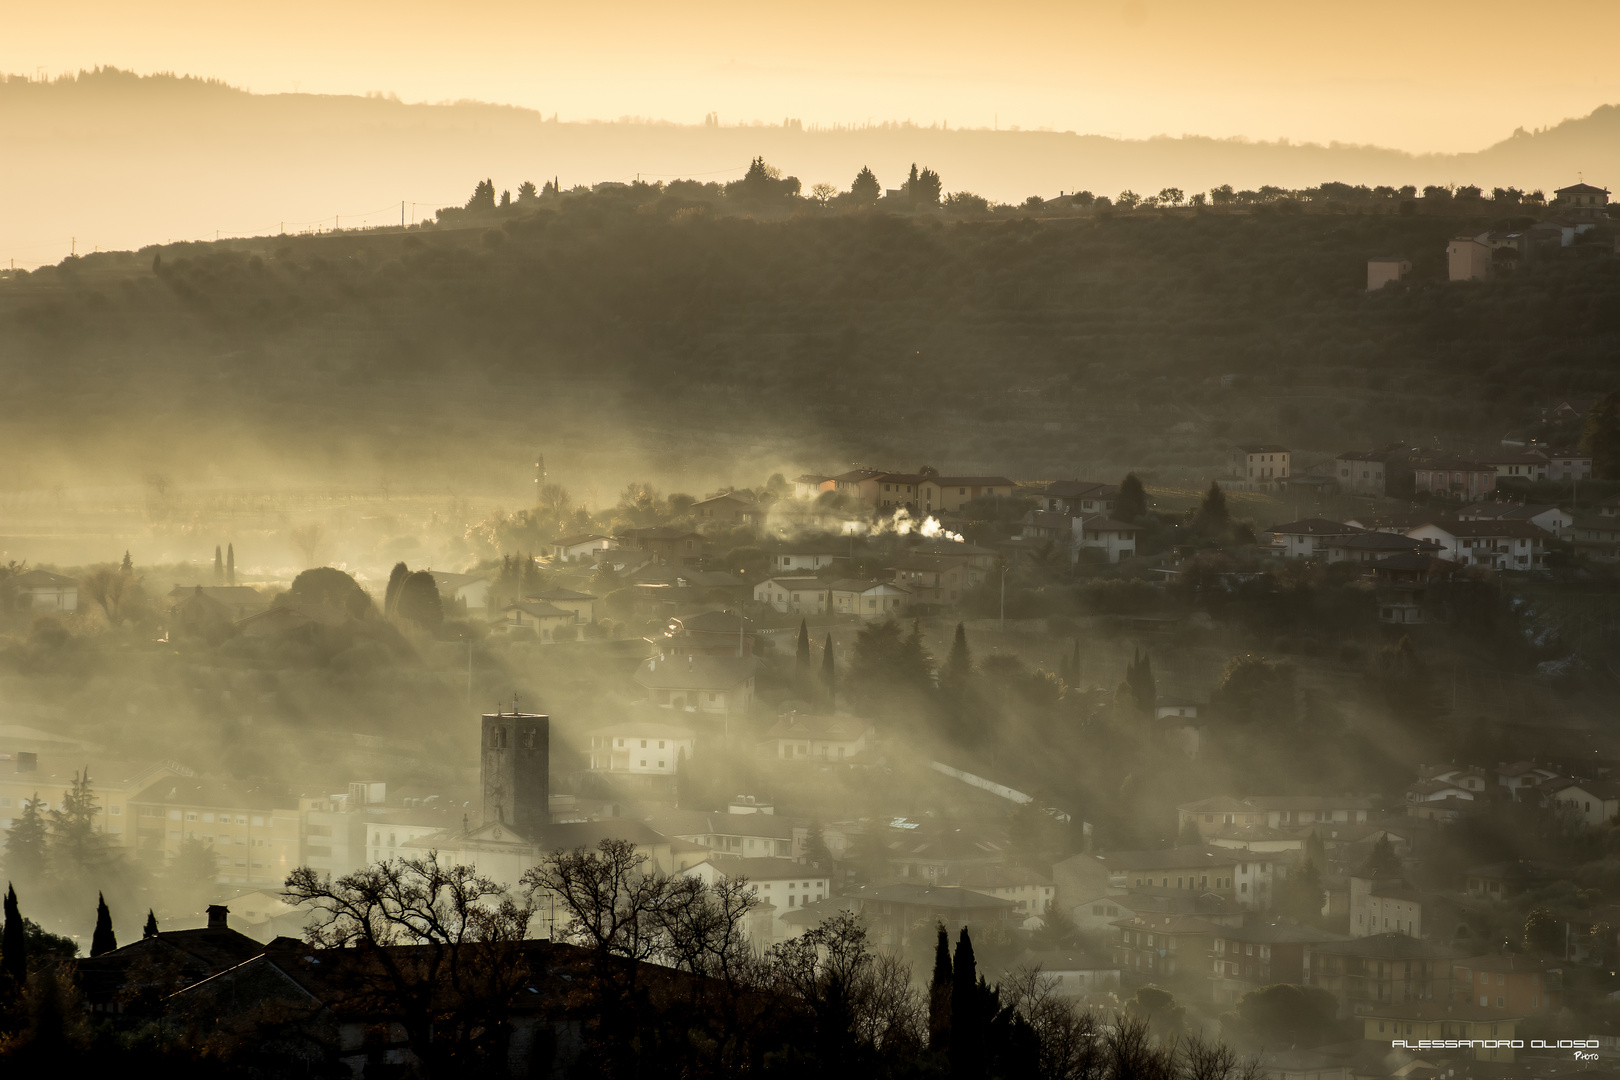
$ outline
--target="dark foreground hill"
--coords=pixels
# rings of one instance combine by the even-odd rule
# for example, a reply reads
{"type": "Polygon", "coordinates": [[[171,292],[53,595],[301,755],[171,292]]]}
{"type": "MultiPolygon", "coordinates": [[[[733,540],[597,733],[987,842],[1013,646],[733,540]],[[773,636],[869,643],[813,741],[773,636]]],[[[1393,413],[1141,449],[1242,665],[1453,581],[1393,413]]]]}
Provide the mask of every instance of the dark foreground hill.
{"type": "Polygon", "coordinates": [[[1326,451],[1399,439],[1491,444],[1545,400],[1612,390],[1620,335],[1620,266],[1607,243],[1587,243],[1487,283],[1444,282],[1447,237],[1506,223],[1481,203],[1478,217],[1259,210],[957,221],[869,213],[730,216],[648,188],[630,188],[416,230],[226,241],[84,257],[0,282],[0,376],[7,387],[3,453],[18,485],[41,483],[64,471],[120,483],[160,469],[182,476],[376,476],[444,482],[465,490],[520,486],[534,451],[612,479],[645,468],[693,489],[744,459],[755,468],[856,460],[1049,475],[1213,463],[1226,438],[1274,438],[1326,451]],[[1374,254],[1406,254],[1416,265],[1409,287],[1365,294],[1365,259],[1374,254]]]}

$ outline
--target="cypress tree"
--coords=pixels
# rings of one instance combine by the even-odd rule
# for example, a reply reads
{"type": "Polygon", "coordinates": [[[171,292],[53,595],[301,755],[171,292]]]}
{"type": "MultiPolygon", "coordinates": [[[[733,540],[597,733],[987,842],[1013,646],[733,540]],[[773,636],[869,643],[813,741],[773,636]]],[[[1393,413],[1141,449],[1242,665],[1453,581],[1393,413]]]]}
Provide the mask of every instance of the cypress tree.
{"type": "Polygon", "coordinates": [[[224,569],[222,549],[217,544],[214,558],[214,584],[219,585],[224,584],[224,569]]]}
{"type": "Polygon", "coordinates": [[[802,618],[797,641],[795,669],[795,684],[796,692],[802,699],[809,700],[812,696],[812,680],[809,639],[806,620],[802,618]]]}
{"type": "Polygon", "coordinates": [[[820,690],[826,709],[830,712],[835,708],[835,663],[832,638],[829,631],[825,638],[820,676],[820,690]]]}
{"type": "Polygon", "coordinates": [[[4,902],[4,924],[0,936],[0,963],[19,987],[26,985],[27,975],[27,953],[25,929],[14,887],[8,884],[8,890],[4,902]]]}
{"type": "Polygon", "coordinates": [[[409,576],[410,572],[405,562],[397,562],[392,570],[385,592],[385,601],[384,608],[385,614],[394,614],[399,593],[405,579],[409,576]]]}
{"type": "Polygon", "coordinates": [[[236,586],[235,560],[234,557],[234,543],[227,545],[225,573],[227,586],[236,586]]]}
{"type": "Polygon", "coordinates": [[[958,693],[972,673],[972,662],[971,653],[965,637],[965,625],[960,621],[956,627],[952,646],[941,674],[941,682],[950,684],[958,693]]]}
{"type": "Polygon", "coordinates": [[[976,961],[968,929],[965,925],[960,933],[955,953],[951,985],[949,1041],[952,1075],[978,1075],[974,1068],[983,1034],[978,1007],[978,994],[976,961]]]}
{"type": "Polygon", "coordinates": [[[949,1044],[951,1000],[953,992],[953,974],[948,933],[942,922],[937,929],[937,939],[929,1002],[929,1046],[933,1051],[944,1051],[949,1044]]]}
{"type": "Polygon", "coordinates": [[[130,551],[126,550],[121,565],[121,570],[125,573],[132,573],[133,567],[130,551]]]}
{"type": "Polygon", "coordinates": [[[1116,503],[1116,514],[1121,521],[1131,522],[1145,515],[1147,508],[1147,499],[1144,486],[1139,478],[1133,473],[1128,473],[1120,485],[1116,503]]]}
{"type": "Polygon", "coordinates": [[[159,933],[158,924],[153,910],[149,909],[148,917],[144,925],[142,935],[143,939],[156,937],[159,933]]]}
{"type": "Polygon", "coordinates": [[[96,921],[90,951],[92,958],[118,949],[109,909],[102,894],[98,893],[98,904],[96,921]]]}

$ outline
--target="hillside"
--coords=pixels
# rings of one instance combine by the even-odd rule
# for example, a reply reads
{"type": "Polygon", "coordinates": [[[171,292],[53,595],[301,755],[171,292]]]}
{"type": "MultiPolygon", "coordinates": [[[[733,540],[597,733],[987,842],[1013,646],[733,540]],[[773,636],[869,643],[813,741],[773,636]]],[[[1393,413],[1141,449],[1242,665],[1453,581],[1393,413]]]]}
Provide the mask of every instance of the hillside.
{"type": "Polygon", "coordinates": [[[682,491],[786,469],[865,461],[1051,477],[1145,469],[1167,476],[1215,467],[1229,438],[1276,438],[1321,454],[1390,440],[1485,446],[1526,422],[1541,401],[1610,390],[1620,327],[1620,262],[1593,243],[1489,283],[1446,285],[1443,250],[1448,236],[1494,224],[1465,216],[1192,211],[952,222],[875,213],[729,216],[648,187],[562,197],[441,227],[168,246],[91,256],[0,280],[0,376],[7,386],[8,422],[0,432],[10,486],[137,483],[157,472],[187,483],[389,484],[472,493],[524,492],[535,451],[599,502],[634,473],[682,491]],[[1368,254],[1405,253],[1417,264],[1410,288],[1364,293],[1368,254]]]}
{"type": "Polygon", "coordinates": [[[870,165],[884,184],[896,187],[913,161],[940,171],[948,191],[968,190],[1005,203],[1081,189],[1109,195],[1127,188],[1147,194],[1172,185],[1191,193],[1219,185],[1304,187],[1332,180],[1355,184],[1464,184],[1550,189],[1583,174],[1596,183],[1620,175],[1620,145],[1613,106],[1536,134],[1519,135],[1473,155],[1416,155],[1374,147],[1251,142],[1192,136],[1133,140],[1070,132],[964,130],[879,123],[856,129],[806,130],[791,120],[772,126],[689,126],[643,121],[563,122],[530,110],[478,103],[406,104],[389,98],[247,93],[214,81],[103,70],[46,83],[0,79],[0,139],[8,149],[8,168],[0,173],[0,206],[14,208],[0,226],[0,265],[54,263],[67,253],[139,247],[149,242],[292,231],[316,225],[353,225],[419,220],[440,206],[462,202],[468,176],[492,176],[503,189],[560,176],[565,187],[611,180],[738,177],[750,159],[761,154],[808,185],[823,181],[846,187],[859,168],[870,165]]]}

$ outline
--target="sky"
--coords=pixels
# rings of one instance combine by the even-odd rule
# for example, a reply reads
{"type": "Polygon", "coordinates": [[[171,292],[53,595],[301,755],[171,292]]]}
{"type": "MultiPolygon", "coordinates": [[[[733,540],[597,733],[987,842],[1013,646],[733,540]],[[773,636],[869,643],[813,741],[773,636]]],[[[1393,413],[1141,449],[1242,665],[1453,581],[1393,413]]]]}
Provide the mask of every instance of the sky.
{"type": "Polygon", "coordinates": [[[636,116],[692,123],[715,111],[723,124],[790,117],[821,126],[899,119],[966,127],[1039,128],[1136,138],[1185,134],[1372,144],[1418,152],[1477,151],[1522,127],[1533,130],[1620,100],[1620,64],[1605,63],[1578,44],[1611,39],[1620,28],[1620,3],[1570,0],[1558,6],[1554,28],[1530,26],[1523,3],[1365,0],[1355,5],[1289,0],[1241,0],[1223,5],[1176,0],[1080,0],[1064,3],[855,3],[843,0],[785,7],[724,0],[695,5],[633,0],[596,4],[495,0],[477,6],[433,0],[237,0],[86,0],[73,4],[12,4],[0,6],[0,72],[55,75],[98,65],[209,76],[261,93],[392,93],[409,102],[472,99],[531,107],[572,120],[636,116]]]}

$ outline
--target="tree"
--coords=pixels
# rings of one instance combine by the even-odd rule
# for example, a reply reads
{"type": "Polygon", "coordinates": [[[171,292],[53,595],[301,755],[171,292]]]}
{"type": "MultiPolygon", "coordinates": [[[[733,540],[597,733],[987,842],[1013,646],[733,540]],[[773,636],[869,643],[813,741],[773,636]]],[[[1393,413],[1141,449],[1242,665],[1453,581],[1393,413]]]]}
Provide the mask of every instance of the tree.
{"type": "Polygon", "coordinates": [[[913,162],[905,188],[907,198],[913,206],[937,206],[940,200],[942,189],[941,179],[937,173],[925,167],[919,172],[917,165],[913,162]]]}
{"type": "MultiPolygon", "coordinates": [[[[236,575],[234,551],[234,543],[227,544],[225,573],[226,585],[231,586],[236,586],[236,575]]],[[[128,557],[126,552],[126,572],[128,568],[128,557]]]]}
{"type": "Polygon", "coordinates": [[[1231,520],[1224,493],[1217,482],[1212,481],[1197,510],[1193,522],[1193,531],[1202,538],[1218,542],[1224,542],[1228,539],[1231,529],[1231,520]]]}
{"type": "Polygon", "coordinates": [[[1190,817],[1182,823],[1178,833],[1178,844],[1185,846],[1203,846],[1204,840],[1196,821],[1190,817]]]}
{"type": "Polygon", "coordinates": [[[1157,199],[1160,205],[1179,206],[1185,199],[1185,195],[1181,188],[1166,187],[1158,194],[1157,199]]]}
{"type": "Polygon", "coordinates": [[[827,206],[838,191],[834,184],[823,182],[819,182],[811,186],[811,196],[813,200],[823,207],[827,206]]]}
{"type": "Polygon", "coordinates": [[[109,909],[102,894],[98,893],[98,903],[96,919],[89,956],[95,957],[118,949],[109,909]]]}
{"type": "Polygon", "coordinates": [[[951,996],[953,992],[954,982],[948,931],[941,922],[937,927],[937,936],[929,999],[929,1047],[937,1052],[943,1052],[949,1044],[951,996]]]}
{"type": "Polygon", "coordinates": [[[422,857],[377,863],[335,880],[303,866],[287,877],[283,894],[289,904],[308,904],[313,914],[304,936],[315,949],[362,949],[363,960],[349,965],[341,990],[360,1002],[383,996],[391,1005],[411,1049],[429,1074],[458,1075],[466,1060],[490,1053],[502,1059],[512,1001],[530,979],[524,940],[533,909],[515,903],[505,888],[468,867],[442,865],[435,851],[422,857]],[[404,945],[419,947],[406,952],[389,947],[404,945]]]}
{"type": "Polygon", "coordinates": [[[42,880],[48,862],[47,845],[48,830],[45,817],[40,808],[41,804],[37,792],[32,798],[24,801],[20,816],[14,820],[7,834],[5,866],[9,874],[26,881],[37,882],[42,880]]]}
{"type": "Polygon", "coordinates": [[[952,646],[940,673],[940,684],[958,695],[964,691],[973,673],[973,663],[971,653],[965,635],[965,623],[958,622],[954,634],[952,646]]]}
{"type": "Polygon", "coordinates": [[[1141,197],[1130,190],[1126,189],[1117,196],[1115,203],[1122,208],[1128,210],[1134,209],[1141,201],[1141,197]]]}
{"type": "Polygon", "coordinates": [[[960,930],[952,966],[949,1047],[953,1074],[978,1075],[975,1067],[982,1059],[982,1043],[986,1018],[982,1015],[976,960],[968,927],[964,925],[960,930]]]}
{"type": "Polygon", "coordinates": [[[830,712],[835,708],[836,676],[832,636],[829,630],[824,642],[820,675],[820,693],[825,708],[830,712]]]}
{"type": "Polygon", "coordinates": [[[1523,943],[1526,951],[1561,956],[1564,952],[1564,922],[1546,908],[1536,907],[1526,915],[1523,934],[1523,943]]]}
{"type": "Polygon", "coordinates": [[[531,180],[526,180],[519,184],[517,195],[518,203],[525,203],[536,201],[539,196],[538,190],[531,180]]]}
{"type": "Polygon", "coordinates": [[[80,590],[102,609],[110,624],[116,626],[121,624],[124,618],[123,611],[126,599],[133,599],[138,587],[132,574],[121,569],[110,566],[101,566],[80,578],[80,590]]]}
{"type": "Polygon", "coordinates": [[[1127,666],[1125,679],[1135,708],[1145,716],[1152,717],[1156,710],[1156,684],[1151,663],[1151,655],[1144,653],[1138,653],[1133,650],[1133,659],[1127,666]]]}
{"type": "Polygon", "coordinates": [[[324,535],[324,529],[319,523],[309,522],[291,529],[288,536],[296,548],[303,556],[304,564],[307,568],[315,563],[316,555],[324,535]]]}
{"type": "Polygon", "coordinates": [[[1043,951],[1053,951],[1077,947],[1080,940],[1080,929],[1059,903],[1049,903],[1041,916],[1041,925],[1032,936],[1032,948],[1043,951]]]}
{"type": "Polygon", "coordinates": [[[357,617],[364,617],[372,611],[372,599],[349,574],[332,567],[318,567],[303,571],[296,576],[287,592],[276,597],[276,604],[311,604],[331,607],[357,617]]]}
{"type": "Polygon", "coordinates": [[[1186,1033],[1186,1008],[1178,1003],[1171,993],[1153,986],[1146,986],[1138,989],[1134,997],[1125,1006],[1125,1016],[1129,1019],[1144,1022],[1162,1041],[1177,1038],[1186,1033]]]}
{"type": "Polygon", "coordinates": [[[430,633],[435,632],[442,626],[444,618],[442,599],[432,572],[418,570],[408,575],[401,584],[396,604],[397,615],[430,633]]]}
{"type": "Polygon", "coordinates": [[[87,876],[104,867],[111,857],[104,834],[97,829],[96,818],[100,811],[87,769],[75,773],[71,788],[64,793],[58,805],[49,811],[51,860],[55,875],[66,877],[74,873],[87,876]]]}
{"type": "Polygon", "coordinates": [[[0,965],[18,988],[26,986],[28,966],[26,930],[14,886],[8,883],[8,888],[4,903],[4,923],[0,935],[0,965]]]}
{"type": "Polygon", "coordinates": [[[512,200],[510,189],[504,189],[501,194],[500,199],[499,206],[504,209],[510,207],[512,200]]]}
{"type": "Polygon", "coordinates": [[[405,580],[411,573],[406,563],[402,561],[396,563],[392,569],[385,591],[385,597],[384,610],[385,614],[392,615],[396,612],[399,591],[405,580]]]}
{"type": "Polygon", "coordinates": [[[126,573],[133,573],[133,566],[130,552],[126,550],[121,563],[121,570],[126,573]]]}
{"type": "Polygon", "coordinates": [[[1257,1048],[1294,1045],[1302,1048],[1318,1046],[1338,1038],[1337,1000],[1332,993],[1318,987],[1279,983],[1245,993],[1236,1003],[1232,1012],[1221,1017],[1222,1028],[1257,1048]]]}
{"type": "Polygon", "coordinates": [[[1356,871],[1358,877],[1374,877],[1399,874],[1401,870],[1401,864],[1387,833],[1376,841],[1367,858],[1356,871]]]}
{"type": "Polygon", "coordinates": [[[811,668],[810,645],[806,619],[801,618],[796,650],[794,680],[796,693],[801,699],[810,700],[814,695],[813,685],[814,679],[811,668]]]}
{"type": "Polygon", "coordinates": [[[1299,871],[1289,875],[1284,884],[1278,906],[1283,914],[1299,922],[1312,923],[1320,918],[1326,894],[1318,864],[1307,859],[1299,871]]]}
{"type": "Polygon", "coordinates": [[[920,623],[915,624],[909,637],[893,618],[861,628],[857,633],[854,656],[850,676],[850,694],[865,708],[881,708],[898,696],[925,693],[932,687],[932,661],[923,644],[920,623]]]}
{"type": "Polygon", "coordinates": [[[473,194],[464,208],[470,211],[493,211],[495,207],[495,190],[491,179],[486,179],[477,183],[473,194]]]}
{"type": "Polygon", "coordinates": [[[1211,706],[1233,720],[1240,722],[1263,722],[1272,727],[1294,723],[1296,710],[1295,695],[1295,673],[1292,666],[1252,654],[1245,654],[1228,660],[1211,695],[1211,706]]]}
{"type": "Polygon", "coordinates": [[[149,909],[148,916],[143,928],[142,938],[144,939],[157,937],[160,932],[154,911],[149,909]]]}
{"type": "Polygon", "coordinates": [[[216,586],[225,584],[224,568],[222,550],[220,546],[216,545],[214,556],[214,568],[213,572],[214,582],[216,586]]]}
{"type": "Polygon", "coordinates": [[[869,206],[877,202],[882,194],[882,188],[877,178],[870,168],[863,166],[852,183],[851,194],[856,204],[862,206],[869,206]]]}
{"type": "Polygon", "coordinates": [[[805,857],[807,862],[830,875],[835,868],[835,862],[830,849],[826,844],[824,830],[819,819],[812,819],[805,845],[805,857]]]}
{"type": "Polygon", "coordinates": [[[1127,522],[1133,522],[1145,515],[1147,511],[1147,494],[1141,481],[1133,472],[1128,474],[1121,483],[1116,501],[1116,512],[1120,520],[1127,522]]]}

